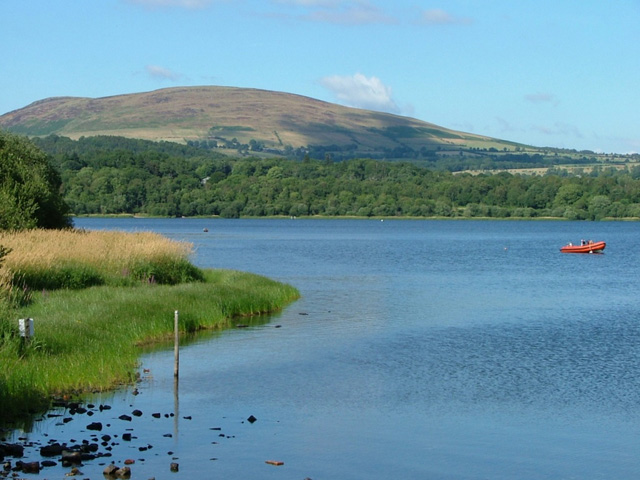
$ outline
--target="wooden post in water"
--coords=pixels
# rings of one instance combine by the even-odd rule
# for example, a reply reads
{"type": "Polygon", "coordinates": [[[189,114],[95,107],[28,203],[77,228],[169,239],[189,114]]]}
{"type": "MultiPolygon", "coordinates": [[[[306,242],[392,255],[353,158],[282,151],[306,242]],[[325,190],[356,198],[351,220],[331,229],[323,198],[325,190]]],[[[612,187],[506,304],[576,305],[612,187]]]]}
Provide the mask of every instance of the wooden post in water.
{"type": "Polygon", "coordinates": [[[177,309],[174,315],[174,377],[177,379],[179,375],[179,313],[177,309]]]}

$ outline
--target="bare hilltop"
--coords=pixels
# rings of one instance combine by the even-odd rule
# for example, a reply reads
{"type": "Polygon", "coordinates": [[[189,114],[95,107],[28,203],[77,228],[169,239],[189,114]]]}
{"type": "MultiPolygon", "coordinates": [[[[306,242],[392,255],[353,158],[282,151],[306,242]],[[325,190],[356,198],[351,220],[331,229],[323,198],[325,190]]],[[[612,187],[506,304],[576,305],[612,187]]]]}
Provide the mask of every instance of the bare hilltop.
{"type": "Polygon", "coordinates": [[[282,150],[310,146],[335,146],[352,149],[362,154],[399,149],[421,150],[464,149],[513,149],[517,144],[484,136],[466,133],[444,128],[434,124],[403,116],[342,106],[294,94],[247,88],[212,86],[167,88],[149,92],[119,95],[99,98],[65,97],[48,98],[0,116],[0,128],[31,136],[43,136],[55,134],[75,139],[85,136],[109,135],[158,141],[162,140],[183,143],[190,141],[210,141],[222,144],[235,140],[240,143],[257,142],[266,149],[282,150]]]}

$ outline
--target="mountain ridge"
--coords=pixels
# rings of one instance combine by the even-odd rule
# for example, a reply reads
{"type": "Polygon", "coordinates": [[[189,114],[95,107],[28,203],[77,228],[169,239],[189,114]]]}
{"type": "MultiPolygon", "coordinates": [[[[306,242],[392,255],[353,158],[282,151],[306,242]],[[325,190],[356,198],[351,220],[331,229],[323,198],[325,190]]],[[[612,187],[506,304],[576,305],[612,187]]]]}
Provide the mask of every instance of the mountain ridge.
{"type": "Polygon", "coordinates": [[[191,141],[212,141],[221,146],[235,139],[238,143],[247,144],[251,141],[268,149],[296,148],[317,145],[350,148],[364,154],[402,148],[417,151],[451,149],[513,149],[521,144],[450,129],[410,117],[344,106],[296,94],[251,88],[212,86],[164,88],[147,92],[122,94],[96,98],[63,96],[46,98],[0,116],[0,127],[13,132],[31,136],[60,135],[75,139],[85,136],[110,135],[159,141],[163,140],[184,143],[191,141]]]}

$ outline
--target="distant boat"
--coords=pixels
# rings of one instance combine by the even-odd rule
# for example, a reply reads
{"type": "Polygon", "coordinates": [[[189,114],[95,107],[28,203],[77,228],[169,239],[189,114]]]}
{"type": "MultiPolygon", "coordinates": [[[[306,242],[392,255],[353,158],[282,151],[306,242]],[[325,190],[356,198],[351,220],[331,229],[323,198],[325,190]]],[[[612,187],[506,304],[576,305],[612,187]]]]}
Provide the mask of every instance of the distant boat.
{"type": "Polygon", "coordinates": [[[590,240],[587,242],[583,242],[579,245],[574,245],[570,243],[562,247],[560,251],[564,253],[601,253],[605,249],[606,245],[605,241],[594,242],[590,240]]]}

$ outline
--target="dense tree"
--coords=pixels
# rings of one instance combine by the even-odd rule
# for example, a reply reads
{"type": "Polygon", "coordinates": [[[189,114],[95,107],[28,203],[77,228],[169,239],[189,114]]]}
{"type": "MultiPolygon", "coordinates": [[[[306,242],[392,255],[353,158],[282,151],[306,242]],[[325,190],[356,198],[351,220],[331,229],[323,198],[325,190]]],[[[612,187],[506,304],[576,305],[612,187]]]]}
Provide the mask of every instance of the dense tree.
{"type": "Polygon", "coordinates": [[[60,192],[61,180],[58,174],[50,164],[45,153],[40,150],[28,139],[0,131],[0,230],[17,230],[33,228],[63,228],[71,225],[68,215],[68,206],[63,200],[60,192]]]}
{"type": "MultiPolygon", "coordinates": [[[[51,157],[51,162],[61,170],[63,193],[73,212],[79,214],[129,213],[170,216],[217,215],[224,217],[290,215],[369,216],[518,217],[555,217],[569,219],[591,219],[637,217],[640,211],[640,169],[635,167],[618,171],[608,168],[598,169],[595,175],[586,174],[574,175],[556,168],[542,176],[522,175],[506,173],[472,175],[428,168],[416,163],[357,158],[344,161],[308,158],[304,161],[279,158],[230,158],[211,151],[165,142],[158,143],[114,137],[93,137],[72,141],[58,136],[35,140],[51,157]]],[[[537,164],[542,160],[535,155],[522,154],[522,159],[537,164]]],[[[455,159],[459,166],[470,166],[464,159],[455,159]]]]}

